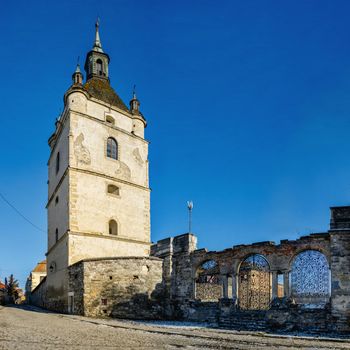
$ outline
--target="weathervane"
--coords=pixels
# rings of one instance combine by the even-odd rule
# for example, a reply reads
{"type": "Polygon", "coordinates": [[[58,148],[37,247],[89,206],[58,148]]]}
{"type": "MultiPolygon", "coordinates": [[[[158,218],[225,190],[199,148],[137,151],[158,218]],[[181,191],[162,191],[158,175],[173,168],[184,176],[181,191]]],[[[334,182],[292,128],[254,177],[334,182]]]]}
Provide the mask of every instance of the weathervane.
{"type": "Polygon", "coordinates": [[[191,233],[192,229],[192,215],[193,205],[193,201],[187,201],[187,207],[189,211],[189,233],[191,233]]]}

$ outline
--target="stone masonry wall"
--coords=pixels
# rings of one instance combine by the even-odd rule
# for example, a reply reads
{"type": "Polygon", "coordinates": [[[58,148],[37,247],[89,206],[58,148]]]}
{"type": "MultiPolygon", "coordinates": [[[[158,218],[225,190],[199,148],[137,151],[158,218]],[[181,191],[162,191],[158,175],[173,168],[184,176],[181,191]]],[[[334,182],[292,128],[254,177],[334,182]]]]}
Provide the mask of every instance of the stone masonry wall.
{"type": "Polygon", "coordinates": [[[150,257],[120,257],[117,258],[88,259],[75,264],[70,267],[70,292],[78,293],[78,298],[74,299],[78,304],[75,308],[76,312],[86,316],[99,317],[103,317],[110,316],[118,318],[143,319],[159,319],[164,317],[164,308],[167,301],[162,275],[163,263],[161,259],[150,257]],[[83,288],[83,296],[79,293],[83,288]]]}
{"type": "Polygon", "coordinates": [[[188,304],[190,300],[194,298],[194,285],[192,264],[191,257],[192,252],[196,249],[197,239],[193,234],[184,234],[170,239],[166,239],[158,242],[151,247],[151,255],[163,258],[165,262],[164,279],[166,282],[166,291],[170,298],[170,303],[168,307],[168,311],[172,316],[174,318],[180,319],[184,318],[188,311],[188,304]]]}
{"type": "Polygon", "coordinates": [[[73,265],[68,268],[69,284],[69,288],[68,286],[69,293],[72,293],[74,297],[74,302],[70,311],[70,313],[80,315],[84,315],[84,284],[83,286],[84,280],[84,263],[78,263],[73,265]]]}
{"type": "Polygon", "coordinates": [[[331,282],[332,297],[331,308],[333,320],[333,328],[335,331],[348,332],[350,331],[350,207],[336,207],[331,209],[331,228],[330,232],[331,240],[331,282]]]}

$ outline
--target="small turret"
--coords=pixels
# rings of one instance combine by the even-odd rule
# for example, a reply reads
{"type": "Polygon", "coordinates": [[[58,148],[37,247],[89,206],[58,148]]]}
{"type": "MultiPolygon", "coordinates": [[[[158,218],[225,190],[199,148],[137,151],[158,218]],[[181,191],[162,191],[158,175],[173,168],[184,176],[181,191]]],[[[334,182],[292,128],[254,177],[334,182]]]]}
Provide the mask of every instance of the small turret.
{"type": "Polygon", "coordinates": [[[83,83],[83,76],[81,72],[79,63],[78,63],[75,71],[72,76],[73,84],[74,85],[82,85],[83,83]]]}
{"type": "Polygon", "coordinates": [[[131,100],[130,101],[130,110],[133,115],[140,115],[140,110],[139,112],[140,104],[140,103],[136,96],[135,85],[133,91],[133,96],[131,100]]]}
{"type": "Polygon", "coordinates": [[[146,121],[141,112],[140,111],[140,103],[136,96],[135,86],[134,86],[132,99],[130,101],[130,111],[133,117],[133,134],[137,135],[138,136],[144,138],[144,129],[146,126],[146,121]]]}
{"type": "Polygon", "coordinates": [[[64,96],[64,106],[68,108],[82,113],[86,113],[86,101],[88,94],[83,87],[83,76],[81,72],[79,63],[78,61],[75,72],[72,75],[72,84],[66,92],[64,96]]]}

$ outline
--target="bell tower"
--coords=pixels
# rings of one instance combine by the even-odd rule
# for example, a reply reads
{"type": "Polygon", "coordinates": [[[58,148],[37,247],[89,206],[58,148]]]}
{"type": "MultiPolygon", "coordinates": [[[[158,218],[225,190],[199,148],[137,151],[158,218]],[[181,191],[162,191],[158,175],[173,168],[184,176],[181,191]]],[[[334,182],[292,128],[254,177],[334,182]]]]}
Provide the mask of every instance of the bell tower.
{"type": "Polygon", "coordinates": [[[95,38],[92,50],[87,53],[85,64],[86,82],[78,65],[72,76],[72,84],[64,95],[64,111],[56,123],[56,128],[49,140],[50,154],[48,165],[49,170],[48,193],[48,249],[47,253],[48,269],[47,277],[49,308],[62,310],[62,304],[67,305],[67,295],[68,285],[67,267],[83,259],[128,256],[148,256],[150,248],[150,194],[148,174],[148,142],[144,137],[146,121],[139,109],[140,104],[134,93],[129,109],[111,86],[108,69],[110,58],[102,49],[99,31],[99,21],[95,26],[95,38]]]}
{"type": "Polygon", "coordinates": [[[102,79],[108,79],[108,67],[110,60],[109,56],[105,53],[103,51],[100,39],[99,30],[99,20],[96,21],[95,28],[95,41],[92,49],[87,55],[84,68],[87,74],[87,79],[94,77],[98,77],[102,79]]]}

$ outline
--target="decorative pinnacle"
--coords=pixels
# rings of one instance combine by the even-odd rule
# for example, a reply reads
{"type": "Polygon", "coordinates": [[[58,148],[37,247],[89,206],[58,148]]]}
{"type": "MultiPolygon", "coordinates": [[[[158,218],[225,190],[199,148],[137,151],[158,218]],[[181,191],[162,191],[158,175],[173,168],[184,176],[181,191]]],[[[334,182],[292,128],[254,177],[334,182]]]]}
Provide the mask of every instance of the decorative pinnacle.
{"type": "Polygon", "coordinates": [[[133,99],[137,99],[136,94],[136,86],[134,83],[133,88],[133,99]]]}
{"type": "Polygon", "coordinates": [[[76,69],[75,72],[76,73],[81,73],[79,59],[80,61],[80,57],[78,56],[76,69]]]}
{"type": "Polygon", "coordinates": [[[103,52],[101,43],[99,33],[99,29],[100,21],[98,17],[95,24],[96,33],[95,34],[95,40],[93,48],[94,50],[99,52],[103,52]]]}

